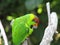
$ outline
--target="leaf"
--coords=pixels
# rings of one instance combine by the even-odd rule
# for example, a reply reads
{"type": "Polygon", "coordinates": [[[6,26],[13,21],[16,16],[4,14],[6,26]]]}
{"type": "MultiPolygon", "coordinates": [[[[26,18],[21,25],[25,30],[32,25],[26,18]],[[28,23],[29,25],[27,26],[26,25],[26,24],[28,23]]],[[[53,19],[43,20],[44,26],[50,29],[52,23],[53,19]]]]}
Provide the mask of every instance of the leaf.
{"type": "Polygon", "coordinates": [[[42,8],[38,8],[37,13],[40,14],[42,13],[42,8]]]}
{"type": "Polygon", "coordinates": [[[37,7],[37,6],[43,2],[43,0],[26,0],[25,5],[27,9],[28,10],[32,10],[37,7]]]}
{"type": "Polygon", "coordinates": [[[10,21],[14,18],[11,16],[7,16],[7,20],[10,21]]]}

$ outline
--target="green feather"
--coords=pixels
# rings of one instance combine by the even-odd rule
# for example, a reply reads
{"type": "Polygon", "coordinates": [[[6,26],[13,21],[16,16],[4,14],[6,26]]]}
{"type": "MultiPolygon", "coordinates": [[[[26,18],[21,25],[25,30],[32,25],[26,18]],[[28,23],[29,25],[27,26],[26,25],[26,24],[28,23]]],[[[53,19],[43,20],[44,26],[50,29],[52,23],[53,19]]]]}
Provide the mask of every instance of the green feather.
{"type": "Polygon", "coordinates": [[[12,24],[12,36],[13,44],[15,45],[19,45],[30,35],[33,31],[34,30],[29,27],[32,25],[36,23],[32,21],[35,16],[36,15],[31,14],[27,14],[27,15],[19,17],[15,19],[14,20],[12,24]]]}

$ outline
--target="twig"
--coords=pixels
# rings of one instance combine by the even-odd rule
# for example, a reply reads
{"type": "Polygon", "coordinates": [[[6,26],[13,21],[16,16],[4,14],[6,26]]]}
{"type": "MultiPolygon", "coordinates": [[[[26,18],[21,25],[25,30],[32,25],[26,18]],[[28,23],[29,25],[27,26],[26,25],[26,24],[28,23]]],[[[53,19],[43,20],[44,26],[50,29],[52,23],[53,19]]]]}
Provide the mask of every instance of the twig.
{"type": "Polygon", "coordinates": [[[27,38],[23,43],[22,45],[32,45],[31,40],[30,42],[30,38],[27,38]]]}
{"type": "MultiPolygon", "coordinates": [[[[48,14],[48,26],[46,27],[43,38],[41,42],[40,45],[50,45],[51,41],[53,40],[53,35],[54,35],[54,33],[56,33],[56,30],[57,30],[58,18],[56,12],[52,12],[51,14],[48,14]],[[49,21],[50,20],[50,21],[49,21]]],[[[48,7],[49,5],[48,3],[50,3],[49,2],[46,4],[48,8],[47,10],[49,10],[50,7],[48,7]]],[[[48,12],[48,11],[47,11],[48,12]]],[[[49,12],[50,12],[50,11],[49,12]]]]}
{"type": "Polygon", "coordinates": [[[3,36],[4,42],[5,45],[9,45],[8,44],[7,36],[6,35],[2,24],[0,20],[0,24],[1,36],[3,36]]]}
{"type": "Polygon", "coordinates": [[[22,45],[28,45],[28,43],[27,38],[23,43],[22,45]]]}
{"type": "Polygon", "coordinates": [[[50,25],[50,20],[51,22],[50,17],[50,3],[48,3],[50,2],[46,3],[47,12],[49,20],[48,18],[48,25],[50,25]]]}

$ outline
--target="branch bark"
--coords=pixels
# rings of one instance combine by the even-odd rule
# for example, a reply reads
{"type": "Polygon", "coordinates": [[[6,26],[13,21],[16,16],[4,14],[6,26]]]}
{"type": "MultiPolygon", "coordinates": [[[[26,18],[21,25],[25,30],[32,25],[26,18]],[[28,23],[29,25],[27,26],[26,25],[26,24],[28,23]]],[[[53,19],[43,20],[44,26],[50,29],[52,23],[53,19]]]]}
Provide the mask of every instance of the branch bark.
{"type": "Polygon", "coordinates": [[[30,38],[27,38],[23,43],[22,45],[32,45],[31,40],[30,42],[30,38]]]}
{"type": "Polygon", "coordinates": [[[1,22],[1,19],[0,21],[0,26],[1,34],[0,34],[3,38],[4,42],[5,45],[8,45],[8,42],[7,37],[4,30],[3,26],[1,22]]]}
{"type": "Polygon", "coordinates": [[[50,6],[48,1],[47,6],[48,10],[47,8],[48,16],[48,25],[45,30],[44,35],[40,44],[38,45],[50,45],[50,44],[53,39],[54,32],[55,33],[56,33],[58,21],[58,18],[56,12],[52,12],[50,15],[50,8],[49,10],[50,6]],[[48,11],[49,11],[49,12],[48,13],[48,11]]]}

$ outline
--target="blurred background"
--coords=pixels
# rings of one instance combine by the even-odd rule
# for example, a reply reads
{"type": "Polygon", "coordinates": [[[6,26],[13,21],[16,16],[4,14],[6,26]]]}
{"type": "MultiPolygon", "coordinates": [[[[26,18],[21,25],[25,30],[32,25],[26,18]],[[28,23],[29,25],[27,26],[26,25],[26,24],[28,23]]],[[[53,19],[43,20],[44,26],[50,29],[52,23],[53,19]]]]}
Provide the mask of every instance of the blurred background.
{"type": "MultiPolygon", "coordinates": [[[[9,44],[10,45],[12,45],[12,40],[11,36],[12,32],[10,22],[11,24],[11,20],[24,15],[29,13],[33,13],[38,16],[40,20],[40,23],[37,30],[36,28],[32,34],[31,36],[30,34],[30,40],[32,43],[32,45],[39,45],[39,44],[41,41],[45,30],[44,30],[46,27],[48,23],[48,17],[47,16],[46,3],[49,2],[51,3],[50,7],[51,5],[51,13],[53,11],[57,13],[58,17],[58,28],[57,29],[59,33],[54,35],[53,38],[54,38],[51,44],[52,45],[60,45],[60,0],[0,0],[0,20],[1,20],[5,30],[5,32],[8,38],[9,44]]],[[[2,42],[3,42],[3,41],[2,40],[2,42]]]]}

